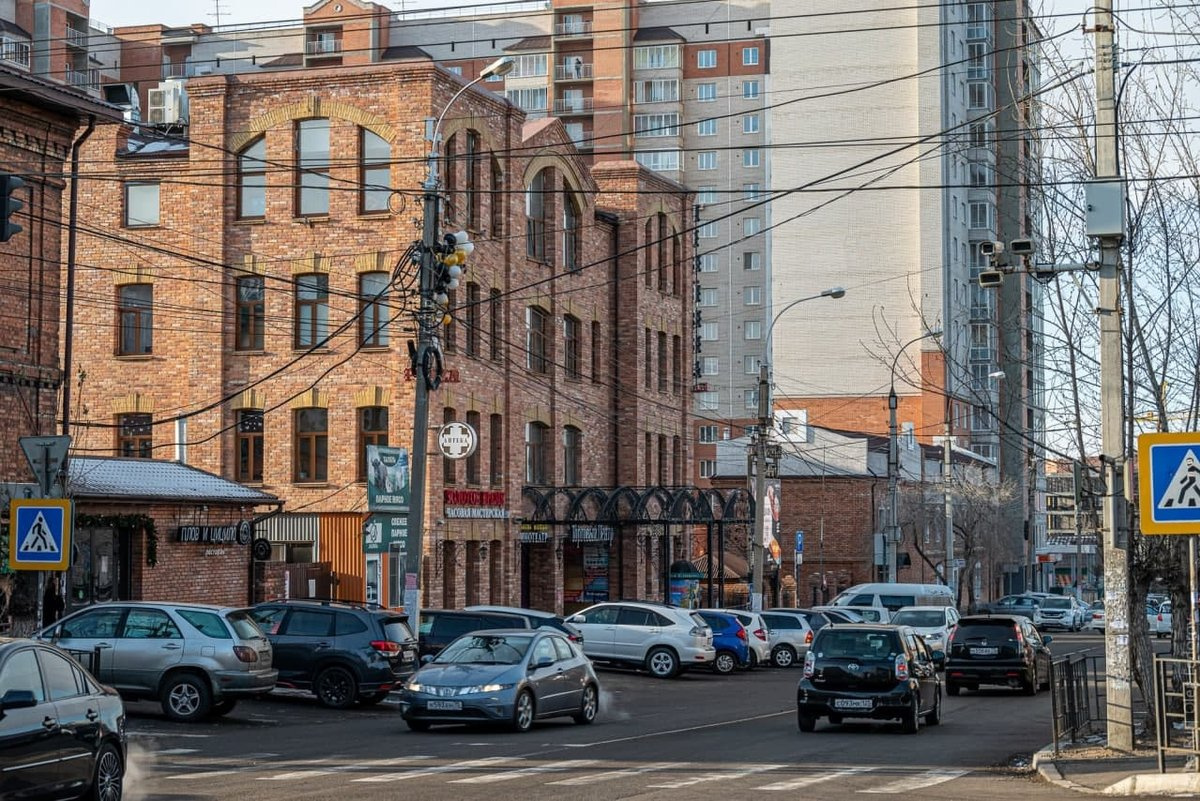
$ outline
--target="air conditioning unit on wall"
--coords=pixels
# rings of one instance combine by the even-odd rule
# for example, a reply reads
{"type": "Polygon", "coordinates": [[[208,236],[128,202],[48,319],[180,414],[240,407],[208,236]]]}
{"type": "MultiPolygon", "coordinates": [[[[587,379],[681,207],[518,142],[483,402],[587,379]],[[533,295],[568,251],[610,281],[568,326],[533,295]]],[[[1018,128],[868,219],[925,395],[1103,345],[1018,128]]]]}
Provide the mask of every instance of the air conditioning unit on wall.
{"type": "Polygon", "coordinates": [[[187,122],[187,95],[182,81],[168,80],[159,83],[157,87],[148,90],[148,123],[155,125],[175,125],[187,122]]]}

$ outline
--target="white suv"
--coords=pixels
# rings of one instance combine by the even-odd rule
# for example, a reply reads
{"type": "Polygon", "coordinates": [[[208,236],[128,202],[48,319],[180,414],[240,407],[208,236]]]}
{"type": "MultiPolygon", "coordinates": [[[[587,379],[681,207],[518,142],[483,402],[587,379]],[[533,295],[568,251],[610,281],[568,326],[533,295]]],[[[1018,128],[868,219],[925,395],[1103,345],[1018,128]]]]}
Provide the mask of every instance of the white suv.
{"type": "Polygon", "coordinates": [[[657,678],[670,678],[690,667],[711,665],[716,656],[711,629],[699,615],[689,609],[651,602],[607,602],[594,605],[568,618],[567,622],[579,628],[583,636],[583,652],[593,660],[643,667],[657,678]]]}

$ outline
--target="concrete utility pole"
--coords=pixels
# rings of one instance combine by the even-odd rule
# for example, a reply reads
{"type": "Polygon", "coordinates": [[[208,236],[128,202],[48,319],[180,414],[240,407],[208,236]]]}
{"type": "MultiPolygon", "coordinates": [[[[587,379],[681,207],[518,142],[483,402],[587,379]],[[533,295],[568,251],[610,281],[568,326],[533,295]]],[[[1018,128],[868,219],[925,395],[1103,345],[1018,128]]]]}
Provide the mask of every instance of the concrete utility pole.
{"type": "Polygon", "coordinates": [[[769,367],[765,358],[760,362],[758,390],[758,427],[755,439],[755,482],[754,486],[755,508],[755,530],[751,533],[749,554],[750,558],[750,603],[752,611],[759,611],[763,608],[762,595],[765,573],[765,544],[763,534],[767,522],[766,493],[766,477],[768,445],[771,439],[770,433],[773,428],[770,387],[769,367]]]}
{"type": "MultiPolygon", "coordinates": [[[[1101,405],[1101,445],[1105,490],[1103,508],[1104,552],[1104,595],[1107,622],[1105,633],[1107,738],[1109,748],[1130,752],[1134,746],[1131,702],[1130,619],[1128,555],[1122,471],[1118,468],[1123,462],[1123,392],[1119,258],[1122,234],[1105,233],[1098,236],[1100,255],[1099,285],[1101,405]]],[[[1095,153],[1097,179],[1119,179],[1117,160],[1117,127],[1114,72],[1117,59],[1111,0],[1097,0],[1094,11],[1096,102],[1095,153]]]]}

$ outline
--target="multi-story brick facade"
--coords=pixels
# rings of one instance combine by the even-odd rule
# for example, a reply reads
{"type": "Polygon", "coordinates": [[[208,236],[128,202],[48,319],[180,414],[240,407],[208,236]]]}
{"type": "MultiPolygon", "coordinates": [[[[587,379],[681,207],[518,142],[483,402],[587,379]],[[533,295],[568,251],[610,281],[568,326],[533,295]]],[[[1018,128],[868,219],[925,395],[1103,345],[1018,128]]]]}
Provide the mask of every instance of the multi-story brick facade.
{"type": "MultiPolygon", "coordinates": [[[[557,120],[524,121],[524,113],[490,91],[470,90],[446,109],[462,81],[427,61],[196,78],[187,83],[191,122],[184,137],[164,137],[130,128],[100,131],[87,146],[88,179],[83,185],[79,323],[93,335],[77,346],[79,366],[88,372],[77,444],[86,451],[177,458],[282,497],[291,512],[318,513],[320,560],[360,530],[365,503],[365,443],[412,447],[413,378],[406,347],[415,336],[416,276],[411,247],[420,234],[420,188],[425,178],[425,120],[446,111],[442,126],[443,231],[466,229],[477,247],[450,302],[452,322],[441,330],[447,380],[431,397],[430,425],[466,420],[481,433],[478,453],[457,463],[430,452],[426,513],[425,603],[521,602],[559,609],[582,555],[571,548],[517,544],[524,485],[614,486],[684,483],[690,471],[687,441],[691,303],[690,242],[684,234],[690,197],[683,187],[627,161],[590,168],[557,120]],[[461,490],[486,491],[501,516],[461,516],[461,490]]],[[[350,573],[382,576],[384,601],[396,602],[396,570],[358,552],[347,562],[350,573]]]]}

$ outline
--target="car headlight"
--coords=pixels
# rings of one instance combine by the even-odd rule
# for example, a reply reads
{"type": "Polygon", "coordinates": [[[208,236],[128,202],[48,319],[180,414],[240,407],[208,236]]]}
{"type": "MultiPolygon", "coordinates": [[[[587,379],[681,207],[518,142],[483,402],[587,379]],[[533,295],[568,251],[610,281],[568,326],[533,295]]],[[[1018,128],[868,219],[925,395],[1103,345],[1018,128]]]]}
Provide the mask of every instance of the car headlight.
{"type": "Polygon", "coordinates": [[[424,690],[424,686],[414,680],[409,680],[404,686],[406,690],[413,692],[421,692],[424,690]]]}
{"type": "Polygon", "coordinates": [[[462,695],[498,692],[513,687],[513,684],[506,684],[493,683],[489,684],[479,685],[464,687],[459,689],[457,694],[462,695]]]}

